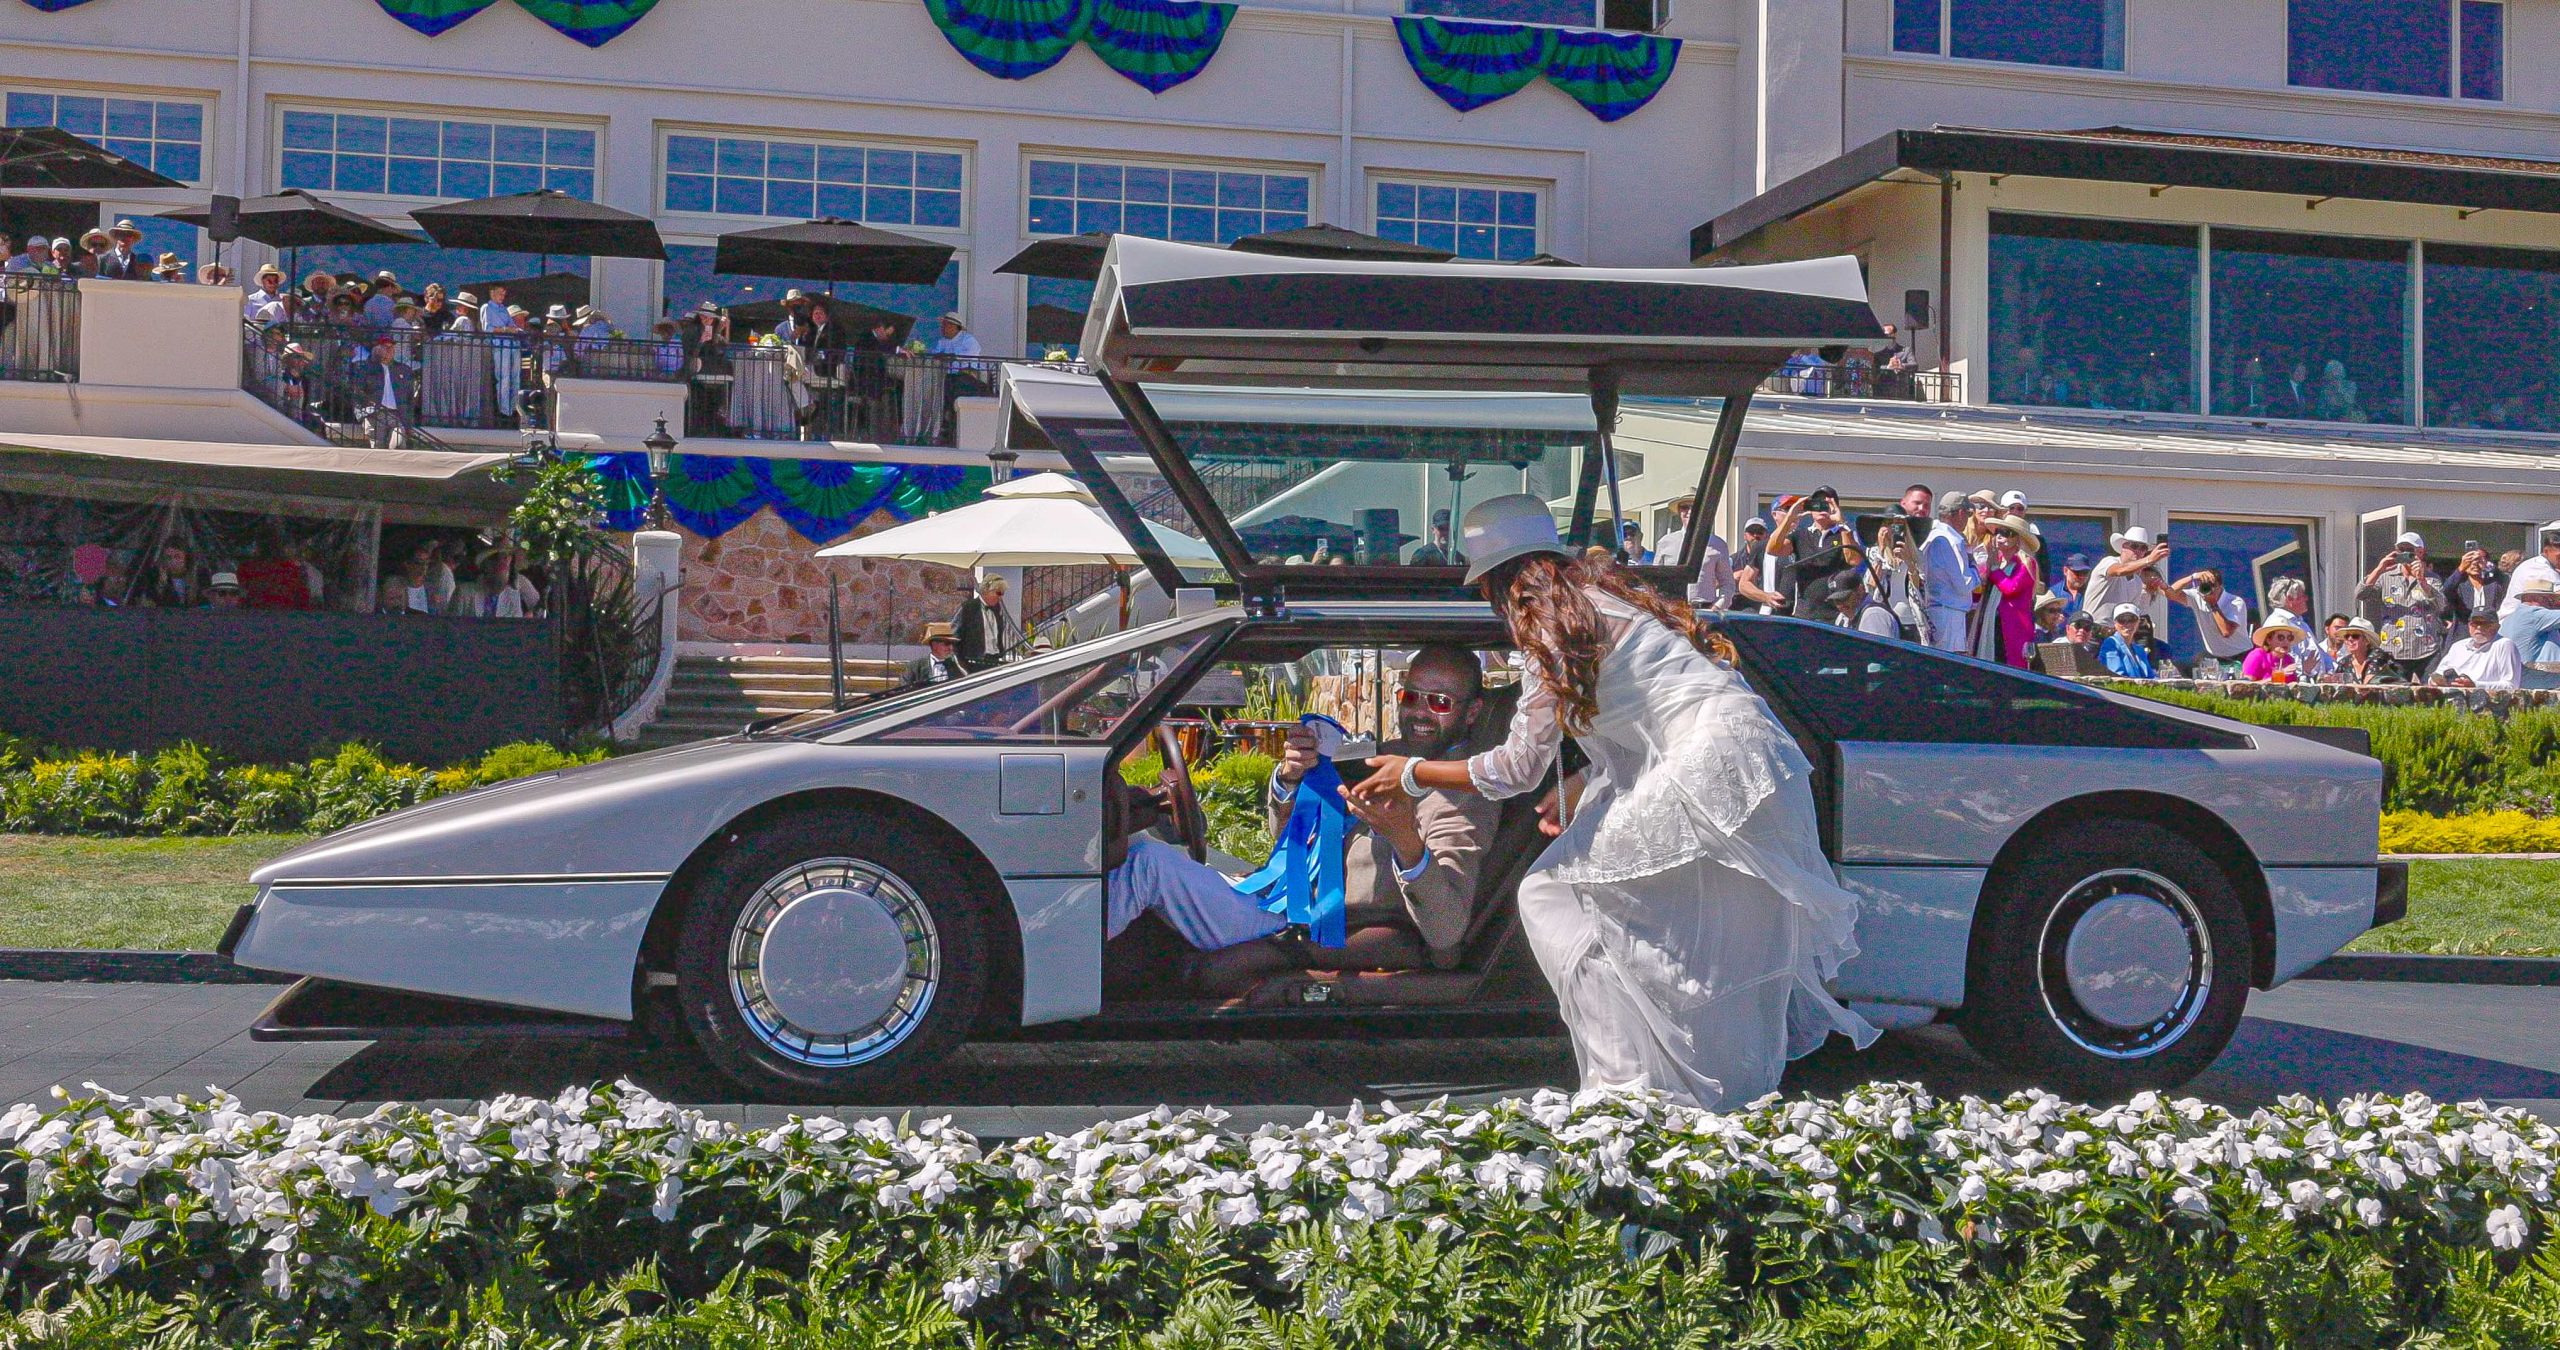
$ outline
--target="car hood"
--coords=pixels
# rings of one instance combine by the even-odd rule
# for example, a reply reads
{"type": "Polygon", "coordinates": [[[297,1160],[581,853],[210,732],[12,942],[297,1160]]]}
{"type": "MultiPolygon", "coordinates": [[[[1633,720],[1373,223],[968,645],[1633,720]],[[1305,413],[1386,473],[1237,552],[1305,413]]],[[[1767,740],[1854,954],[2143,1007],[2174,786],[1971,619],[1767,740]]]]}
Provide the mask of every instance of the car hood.
{"type": "Polygon", "coordinates": [[[758,762],[792,758],[792,743],[731,736],[539,774],[438,798],[328,834],[268,862],[251,875],[255,885],[340,881],[666,874],[681,861],[703,834],[677,840],[668,837],[670,811],[679,818],[701,814],[703,806],[673,812],[670,801],[724,800],[719,784],[753,778],[758,762]]]}

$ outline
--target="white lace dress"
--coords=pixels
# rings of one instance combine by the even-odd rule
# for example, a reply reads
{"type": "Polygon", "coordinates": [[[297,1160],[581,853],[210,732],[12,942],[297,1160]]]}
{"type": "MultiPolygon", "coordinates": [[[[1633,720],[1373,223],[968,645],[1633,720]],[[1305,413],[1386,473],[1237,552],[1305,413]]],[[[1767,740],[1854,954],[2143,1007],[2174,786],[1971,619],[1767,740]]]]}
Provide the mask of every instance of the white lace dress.
{"type": "MultiPolygon", "coordinates": [[[[1591,597],[1616,634],[1602,665],[1595,723],[1576,737],[1591,761],[1577,812],[1537,861],[1519,893],[1523,927],[1572,1034],[1584,1088],[1645,1086],[1710,1109],[1737,1107],[1776,1089],[1786,1061],[1809,1052],[1836,1030],[1863,1048],[1879,1032],[1832,997],[1824,986],[1852,954],[1858,906],[1820,851],[1808,760],[1742,677],[1700,653],[1674,630],[1602,594],[1591,597]]],[[[1531,668],[1506,743],[1467,761],[1472,782],[1487,797],[1515,796],[1536,786],[1561,744],[1555,700],[1531,668]]]]}

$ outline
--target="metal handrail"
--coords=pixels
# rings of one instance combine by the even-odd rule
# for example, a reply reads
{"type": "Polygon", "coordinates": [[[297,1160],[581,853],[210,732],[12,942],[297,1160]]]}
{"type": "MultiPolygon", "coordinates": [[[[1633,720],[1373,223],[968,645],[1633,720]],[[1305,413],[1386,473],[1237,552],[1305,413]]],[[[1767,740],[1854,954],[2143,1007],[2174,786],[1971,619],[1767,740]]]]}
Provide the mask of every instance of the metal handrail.
{"type": "Polygon", "coordinates": [[[80,324],[80,296],[77,278],[30,273],[0,274],[0,379],[63,382],[77,381],[79,372],[80,324]]]}
{"type": "Polygon", "coordinates": [[[1759,392],[1798,396],[1895,400],[1934,404],[1960,404],[1963,400],[1960,374],[1927,369],[1889,370],[1866,364],[1817,362],[1786,367],[1763,380],[1759,392]]]}

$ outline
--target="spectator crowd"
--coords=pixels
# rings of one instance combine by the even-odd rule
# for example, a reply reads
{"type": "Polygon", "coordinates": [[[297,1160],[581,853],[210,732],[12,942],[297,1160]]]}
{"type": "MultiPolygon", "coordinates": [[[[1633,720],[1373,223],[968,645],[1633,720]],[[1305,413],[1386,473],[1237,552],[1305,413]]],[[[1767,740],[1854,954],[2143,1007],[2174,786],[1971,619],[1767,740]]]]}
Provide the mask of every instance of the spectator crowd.
{"type": "MultiPolygon", "coordinates": [[[[1702,606],[1794,615],[2022,668],[2063,675],[2358,684],[2431,684],[2481,689],[2560,688],[2560,520],[2538,527],[2538,555],[2493,557],[2475,541],[2466,541],[2455,567],[2439,575],[2419,533],[2404,533],[2359,581],[2353,611],[2316,620],[2307,586],[2292,576],[2271,581],[2261,615],[2210,566],[2172,575],[2170,541],[2136,525],[2111,533],[2108,556],[2047,558],[2028,498],[2018,491],[1937,491],[1914,483],[1891,510],[1850,519],[1832,487],[1779,497],[1769,513],[1746,520],[1739,548],[1710,535],[1691,592],[1702,606]],[[2200,651],[2182,670],[2153,618],[2163,604],[2186,610],[2194,620],[2200,651]]],[[[1671,564],[1686,546],[1693,500],[1673,503],[1680,523],[1648,552],[1635,524],[1623,526],[1624,557],[1671,564]]]]}

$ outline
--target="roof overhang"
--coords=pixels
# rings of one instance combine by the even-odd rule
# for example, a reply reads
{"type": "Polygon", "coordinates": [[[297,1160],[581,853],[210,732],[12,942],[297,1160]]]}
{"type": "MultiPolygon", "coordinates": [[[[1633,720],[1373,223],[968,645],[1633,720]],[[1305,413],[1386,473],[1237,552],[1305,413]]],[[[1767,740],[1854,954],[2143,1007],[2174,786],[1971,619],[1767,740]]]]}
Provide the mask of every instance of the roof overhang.
{"type": "Polygon", "coordinates": [[[1866,343],[1882,337],[1855,258],[1837,257],[1751,267],[1653,269],[1527,268],[1501,264],[1393,263],[1266,256],[1123,236],[1115,236],[1098,280],[1081,346],[1105,375],[1131,383],[1588,392],[1598,376],[1625,392],[1712,397],[1751,389],[1796,348],[1866,343]]]}
{"type": "Polygon", "coordinates": [[[266,493],[281,497],[320,498],[456,508],[468,512],[504,512],[522,492],[491,480],[490,471],[511,461],[512,455],[356,448],[316,445],[277,445],[18,433],[0,434],[0,476],[144,483],[266,493]]]}
{"type": "Polygon", "coordinates": [[[1940,127],[1890,132],[1753,198],[1692,230],[1691,257],[1702,260],[1722,253],[1770,226],[1791,220],[1902,170],[1934,176],[1973,173],[2225,190],[2560,214],[2560,163],[2423,153],[2110,128],[2086,131],[2046,132],[1940,127]]]}

